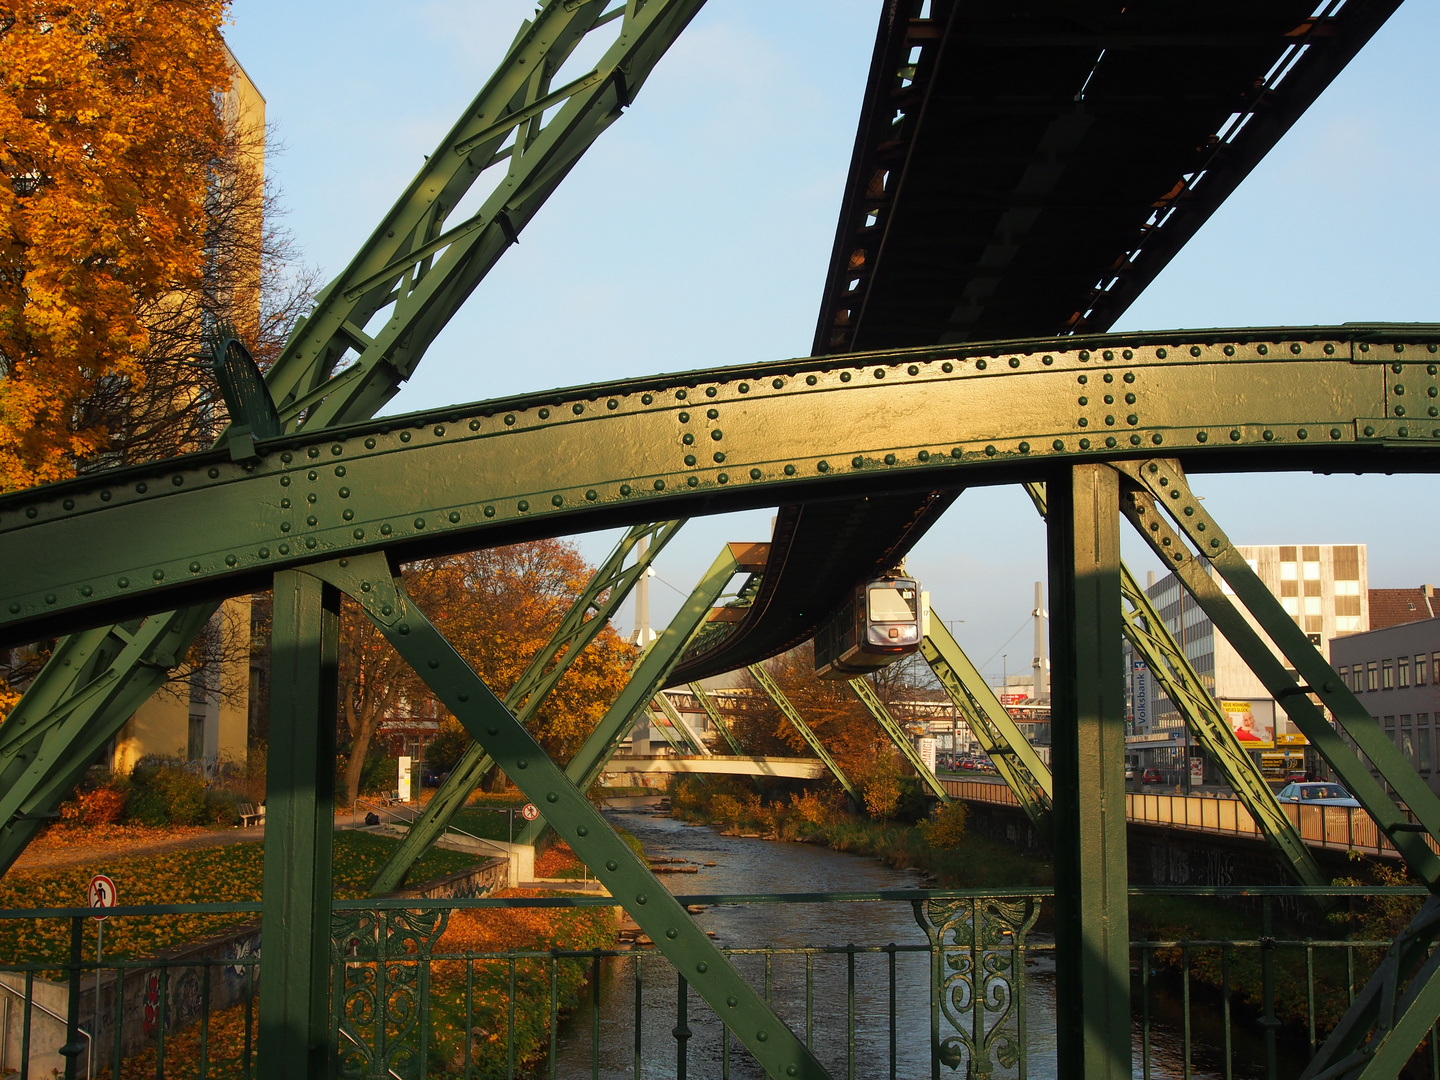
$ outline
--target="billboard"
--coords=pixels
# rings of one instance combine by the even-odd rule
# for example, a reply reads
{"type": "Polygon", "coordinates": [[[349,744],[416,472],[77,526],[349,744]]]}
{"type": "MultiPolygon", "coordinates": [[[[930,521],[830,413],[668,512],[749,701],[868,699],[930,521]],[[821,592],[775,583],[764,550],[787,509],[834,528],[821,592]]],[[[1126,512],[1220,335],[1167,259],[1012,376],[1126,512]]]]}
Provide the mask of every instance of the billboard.
{"type": "Polygon", "coordinates": [[[1132,722],[1135,730],[1139,731],[1146,727],[1148,719],[1148,672],[1144,662],[1134,661],[1133,665],[1132,684],[1132,722]]]}
{"type": "Polygon", "coordinates": [[[1248,749],[1273,748],[1275,744],[1275,721],[1274,702],[1267,700],[1220,700],[1219,705],[1232,731],[1243,746],[1248,749]]]}

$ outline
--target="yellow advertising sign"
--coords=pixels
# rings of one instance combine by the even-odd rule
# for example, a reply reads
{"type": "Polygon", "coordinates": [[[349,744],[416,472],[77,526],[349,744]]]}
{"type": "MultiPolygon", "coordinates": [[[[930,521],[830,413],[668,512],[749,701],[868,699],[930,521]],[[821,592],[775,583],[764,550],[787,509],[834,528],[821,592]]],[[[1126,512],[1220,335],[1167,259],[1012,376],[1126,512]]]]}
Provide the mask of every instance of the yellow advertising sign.
{"type": "Polygon", "coordinates": [[[1267,717],[1264,710],[1255,708],[1257,703],[1249,701],[1220,701],[1219,705],[1236,737],[1246,749],[1274,748],[1275,742],[1273,711],[1267,717]]]}

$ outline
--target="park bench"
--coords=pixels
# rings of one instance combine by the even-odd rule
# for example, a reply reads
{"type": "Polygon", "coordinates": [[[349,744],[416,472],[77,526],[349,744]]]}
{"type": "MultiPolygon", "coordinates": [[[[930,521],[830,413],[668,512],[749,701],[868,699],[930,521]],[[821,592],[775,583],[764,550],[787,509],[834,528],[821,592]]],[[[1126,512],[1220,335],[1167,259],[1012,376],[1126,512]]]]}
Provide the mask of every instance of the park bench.
{"type": "Polygon", "coordinates": [[[262,820],[263,815],[257,812],[255,806],[249,803],[240,803],[237,808],[240,819],[241,826],[247,828],[258,823],[262,820]]]}

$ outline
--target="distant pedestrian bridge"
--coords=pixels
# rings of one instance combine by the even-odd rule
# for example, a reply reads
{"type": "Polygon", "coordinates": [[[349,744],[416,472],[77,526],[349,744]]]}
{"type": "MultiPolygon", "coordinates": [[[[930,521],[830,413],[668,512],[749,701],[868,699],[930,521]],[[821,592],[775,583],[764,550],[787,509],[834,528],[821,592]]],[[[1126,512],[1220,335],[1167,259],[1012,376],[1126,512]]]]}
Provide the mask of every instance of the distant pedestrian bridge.
{"type": "Polygon", "coordinates": [[[611,759],[605,770],[607,774],[684,773],[765,776],[805,779],[817,779],[825,773],[825,765],[820,759],[770,756],[681,755],[649,756],[617,756],[611,759]]]}

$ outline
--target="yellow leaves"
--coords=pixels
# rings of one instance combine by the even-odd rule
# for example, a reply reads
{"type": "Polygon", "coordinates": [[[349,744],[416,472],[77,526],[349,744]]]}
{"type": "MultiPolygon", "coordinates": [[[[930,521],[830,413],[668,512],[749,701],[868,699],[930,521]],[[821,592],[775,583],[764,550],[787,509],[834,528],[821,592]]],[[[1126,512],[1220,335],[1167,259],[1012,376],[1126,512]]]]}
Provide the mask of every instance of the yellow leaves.
{"type": "Polygon", "coordinates": [[[34,0],[16,0],[0,59],[0,374],[0,491],[64,478],[73,472],[74,460],[104,449],[107,433],[77,415],[77,407],[104,379],[139,376],[136,359],[148,340],[135,308],[197,280],[202,267],[206,166],[218,153],[223,135],[212,97],[229,82],[229,71],[218,29],[226,0],[139,0],[121,5],[66,5],[34,0]]]}

